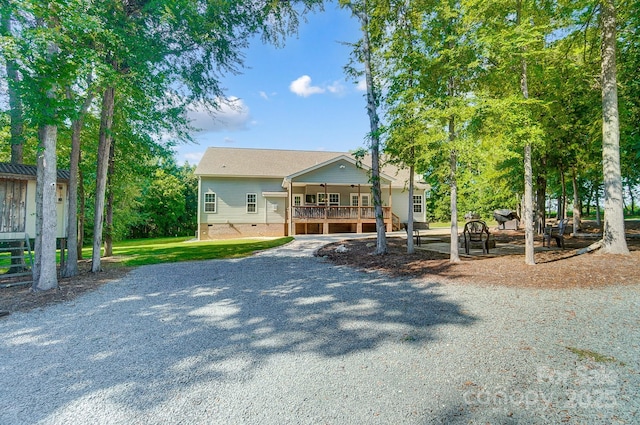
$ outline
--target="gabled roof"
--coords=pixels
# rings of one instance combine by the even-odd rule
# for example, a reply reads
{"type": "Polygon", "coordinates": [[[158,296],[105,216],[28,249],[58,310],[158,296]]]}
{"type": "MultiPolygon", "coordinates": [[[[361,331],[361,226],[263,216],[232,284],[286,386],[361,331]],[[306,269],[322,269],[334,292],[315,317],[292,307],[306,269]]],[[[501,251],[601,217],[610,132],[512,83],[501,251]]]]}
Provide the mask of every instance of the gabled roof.
{"type": "MultiPolygon", "coordinates": [[[[295,178],[326,166],[339,161],[343,160],[348,162],[356,166],[357,162],[353,157],[342,154],[326,161],[303,170],[297,172],[285,177],[285,180],[289,181],[295,178]]],[[[380,177],[391,182],[395,181],[396,179],[383,173],[380,173],[380,177]]],[[[360,166],[365,170],[371,170],[370,166],[364,163],[360,166]]]]}
{"type": "MultiPolygon", "coordinates": [[[[245,177],[284,178],[326,163],[340,157],[345,157],[356,163],[351,153],[343,152],[312,151],[296,150],[262,149],[241,148],[209,147],[195,170],[196,175],[204,177],[245,177]]],[[[394,187],[403,187],[409,176],[408,170],[399,168],[391,164],[386,164],[381,171],[385,177],[392,181],[394,187]]],[[[371,168],[371,158],[368,154],[363,160],[363,166],[371,168]]]]}
{"type": "MultiPolygon", "coordinates": [[[[0,162],[0,174],[6,174],[16,176],[34,177],[34,180],[37,176],[37,166],[33,165],[8,163],[0,162]]],[[[57,180],[70,180],[70,174],[69,170],[57,169],[57,180]]]]}
{"type": "Polygon", "coordinates": [[[262,177],[283,178],[296,172],[345,154],[337,152],[285,150],[209,147],[195,170],[195,175],[210,176],[223,176],[262,177]]]}

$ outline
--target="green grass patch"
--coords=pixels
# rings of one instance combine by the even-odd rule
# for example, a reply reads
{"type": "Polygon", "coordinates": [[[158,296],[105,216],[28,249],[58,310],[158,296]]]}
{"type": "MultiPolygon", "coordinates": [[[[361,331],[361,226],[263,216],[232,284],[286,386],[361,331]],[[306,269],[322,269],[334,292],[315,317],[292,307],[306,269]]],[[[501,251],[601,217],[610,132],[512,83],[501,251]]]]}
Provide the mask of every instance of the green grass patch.
{"type": "Polygon", "coordinates": [[[580,360],[589,359],[595,362],[600,363],[617,363],[622,366],[626,365],[615,358],[611,356],[606,356],[591,350],[583,349],[572,347],[567,346],[566,348],[573,353],[577,355],[580,360]]]}
{"type": "MultiPolygon", "coordinates": [[[[292,236],[268,240],[252,239],[240,239],[202,242],[187,242],[190,238],[180,237],[182,238],[166,238],[129,240],[115,243],[113,247],[113,253],[116,258],[117,262],[125,266],[138,266],[152,264],[188,261],[233,258],[245,257],[255,252],[283,245],[293,240],[292,236]]],[[[91,248],[83,248],[83,258],[91,258],[91,248]]]]}

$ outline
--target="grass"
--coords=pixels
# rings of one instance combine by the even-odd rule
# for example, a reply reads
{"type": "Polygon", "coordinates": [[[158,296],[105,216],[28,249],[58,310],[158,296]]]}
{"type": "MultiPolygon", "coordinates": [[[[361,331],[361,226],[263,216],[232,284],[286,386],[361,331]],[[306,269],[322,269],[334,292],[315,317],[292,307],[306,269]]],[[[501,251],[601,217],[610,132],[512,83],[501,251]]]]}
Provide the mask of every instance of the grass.
{"type": "MultiPolygon", "coordinates": [[[[152,264],[188,261],[245,257],[257,251],[276,247],[290,242],[294,238],[288,237],[267,240],[255,239],[241,239],[201,242],[186,242],[190,237],[144,239],[123,241],[114,244],[113,251],[116,262],[125,266],[138,266],[152,264]]],[[[91,258],[91,247],[83,249],[83,258],[91,258]]]]}
{"type": "Polygon", "coordinates": [[[585,349],[581,349],[567,346],[566,348],[570,351],[577,355],[580,360],[589,359],[597,363],[618,363],[622,366],[626,365],[611,356],[603,355],[594,351],[585,349]]]}

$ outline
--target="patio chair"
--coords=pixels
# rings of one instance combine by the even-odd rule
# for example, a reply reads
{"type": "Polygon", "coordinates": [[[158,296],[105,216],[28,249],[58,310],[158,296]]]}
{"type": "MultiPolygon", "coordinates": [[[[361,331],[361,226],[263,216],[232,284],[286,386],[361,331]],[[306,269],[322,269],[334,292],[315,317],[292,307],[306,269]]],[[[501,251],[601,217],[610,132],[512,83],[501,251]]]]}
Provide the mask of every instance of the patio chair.
{"type": "Polygon", "coordinates": [[[465,254],[469,255],[471,247],[480,245],[483,251],[483,254],[489,254],[489,245],[490,233],[488,227],[484,221],[480,220],[471,220],[466,223],[463,232],[465,254]]]}
{"type": "Polygon", "coordinates": [[[545,227],[543,235],[543,248],[545,245],[550,248],[551,240],[552,238],[555,239],[557,246],[564,249],[564,234],[568,224],[569,219],[565,218],[559,222],[556,226],[548,225],[545,227]]]}

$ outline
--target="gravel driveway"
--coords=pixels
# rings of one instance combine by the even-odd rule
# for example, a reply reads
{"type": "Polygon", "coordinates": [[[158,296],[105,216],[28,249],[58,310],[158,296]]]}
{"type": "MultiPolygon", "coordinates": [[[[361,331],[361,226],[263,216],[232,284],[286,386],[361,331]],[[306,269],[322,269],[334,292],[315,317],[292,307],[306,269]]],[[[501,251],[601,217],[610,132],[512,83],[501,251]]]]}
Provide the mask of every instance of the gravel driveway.
{"type": "Polygon", "coordinates": [[[593,290],[538,290],[447,284],[394,279],[338,267],[310,255],[321,242],[305,236],[288,245],[243,259],[156,265],[138,268],[124,278],[70,302],[0,318],[0,424],[405,424],[640,423],[640,286],[627,286],[593,290]]]}

